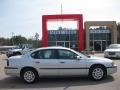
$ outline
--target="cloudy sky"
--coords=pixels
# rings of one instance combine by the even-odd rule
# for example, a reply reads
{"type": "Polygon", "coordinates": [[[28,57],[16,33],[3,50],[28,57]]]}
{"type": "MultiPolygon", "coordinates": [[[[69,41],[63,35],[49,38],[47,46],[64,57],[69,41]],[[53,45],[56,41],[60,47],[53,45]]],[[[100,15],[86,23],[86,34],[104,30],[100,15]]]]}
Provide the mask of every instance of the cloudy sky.
{"type": "MultiPolygon", "coordinates": [[[[106,20],[111,21],[115,21],[120,22],[120,0],[0,0],[0,37],[4,37],[9,38],[12,36],[12,32],[14,32],[14,35],[20,35],[24,36],[28,38],[31,38],[36,32],[40,34],[40,39],[42,36],[42,19],[42,15],[53,14],[61,14],[61,3],[63,6],[63,14],[83,14],[84,23],[86,21],[104,21],[106,20]]],[[[50,22],[48,24],[48,29],[55,29],[60,26],[59,25],[63,24],[63,26],[65,26],[69,28],[76,28],[76,23],[74,22],[68,22],[62,23],[58,22],[54,23],[50,22]]]]}

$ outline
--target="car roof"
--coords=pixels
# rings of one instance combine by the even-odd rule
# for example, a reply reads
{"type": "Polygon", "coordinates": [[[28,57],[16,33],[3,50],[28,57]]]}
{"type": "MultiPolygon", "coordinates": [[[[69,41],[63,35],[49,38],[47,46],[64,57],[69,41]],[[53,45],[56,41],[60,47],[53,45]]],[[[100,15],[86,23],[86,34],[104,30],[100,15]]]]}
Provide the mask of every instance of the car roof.
{"type": "Polygon", "coordinates": [[[22,49],[10,49],[9,51],[13,52],[22,51],[22,49]]]}
{"type": "Polygon", "coordinates": [[[44,49],[63,49],[70,50],[72,49],[60,46],[50,46],[48,47],[44,47],[38,48],[34,50],[33,51],[33,52],[36,51],[44,49]]]}

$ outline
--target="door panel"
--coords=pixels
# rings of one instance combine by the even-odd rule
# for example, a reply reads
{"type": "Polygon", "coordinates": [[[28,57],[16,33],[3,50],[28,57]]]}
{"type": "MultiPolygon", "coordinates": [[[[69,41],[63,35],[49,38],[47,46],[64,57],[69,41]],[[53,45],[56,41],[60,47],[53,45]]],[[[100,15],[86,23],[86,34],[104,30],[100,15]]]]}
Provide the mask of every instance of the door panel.
{"type": "Polygon", "coordinates": [[[66,60],[61,60],[63,59],[59,60],[58,68],[59,67],[60,68],[59,73],[60,71],[60,75],[82,75],[86,74],[87,69],[86,71],[86,65],[85,60],[80,59],[82,60],[68,60],[70,59],[66,60]],[[63,62],[65,63],[60,63],[63,62]]]}
{"type": "Polygon", "coordinates": [[[60,75],[82,75],[86,74],[86,70],[87,72],[86,68],[86,64],[85,60],[81,58],[81,60],[77,60],[76,58],[78,55],[68,50],[58,50],[59,61],[58,68],[59,66],[59,71],[60,75]]]}
{"type": "Polygon", "coordinates": [[[40,60],[36,59],[35,61],[35,66],[37,66],[38,69],[39,67],[39,74],[42,76],[54,76],[58,75],[58,69],[57,71],[58,65],[59,64],[57,59],[51,60],[53,59],[42,59],[40,60]],[[36,63],[36,62],[40,62],[38,63],[36,63]]]}
{"type": "Polygon", "coordinates": [[[58,69],[57,71],[58,66],[58,62],[59,63],[55,56],[56,56],[55,51],[55,50],[50,49],[52,50],[46,49],[48,50],[41,50],[34,53],[33,53],[32,57],[34,58],[34,65],[38,70],[40,75],[43,76],[41,75],[47,76],[51,76],[58,75],[58,69]]]}

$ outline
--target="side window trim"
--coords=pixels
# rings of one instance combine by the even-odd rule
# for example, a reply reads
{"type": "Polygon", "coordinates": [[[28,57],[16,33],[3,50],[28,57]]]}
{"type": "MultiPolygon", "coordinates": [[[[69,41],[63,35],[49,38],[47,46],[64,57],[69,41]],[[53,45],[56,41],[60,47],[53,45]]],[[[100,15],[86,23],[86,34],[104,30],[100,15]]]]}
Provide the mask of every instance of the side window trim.
{"type": "Polygon", "coordinates": [[[78,55],[76,53],[69,50],[63,49],[57,49],[58,59],[63,59],[61,58],[60,58],[59,54],[59,50],[69,51],[69,52],[73,53],[76,57],[76,58],[75,58],[71,59],[73,58],[69,59],[71,58],[65,59],[63,60],[73,60],[78,58],[77,57],[78,55]]]}
{"type": "Polygon", "coordinates": [[[36,59],[38,59],[38,55],[36,58],[35,55],[33,57],[32,54],[38,54],[39,51],[42,51],[40,50],[37,51],[33,52],[30,54],[31,58],[36,59]]]}
{"type": "Polygon", "coordinates": [[[38,55],[37,56],[36,58],[31,55],[35,53],[36,54],[38,54],[38,51],[39,52],[43,53],[42,54],[43,57],[44,51],[48,50],[52,50],[52,57],[54,58],[48,58],[49,59],[53,59],[51,60],[59,59],[57,57],[59,56],[54,55],[57,53],[56,49],[45,49],[43,50],[39,50],[34,52],[30,54],[31,58],[36,59],[45,59],[43,60],[48,59],[46,58],[38,58],[38,55]]]}

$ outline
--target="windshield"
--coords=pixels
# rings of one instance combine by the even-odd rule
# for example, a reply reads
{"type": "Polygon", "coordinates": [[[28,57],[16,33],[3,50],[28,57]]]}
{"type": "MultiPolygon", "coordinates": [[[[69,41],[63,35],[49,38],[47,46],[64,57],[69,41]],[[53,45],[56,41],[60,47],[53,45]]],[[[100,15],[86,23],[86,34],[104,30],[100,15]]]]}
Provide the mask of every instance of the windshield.
{"type": "Polygon", "coordinates": [[[77,54],[83,58],[88,58],[88,55],[80,53],[81,52],[75,51],[77,54]]]}
{"type": "Polygon", "coordinates": [[[111,45],[107,48],[114,49],[120,49],[120,45],[118,44],[113,44],[111,45]]]}

